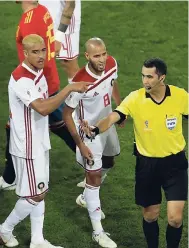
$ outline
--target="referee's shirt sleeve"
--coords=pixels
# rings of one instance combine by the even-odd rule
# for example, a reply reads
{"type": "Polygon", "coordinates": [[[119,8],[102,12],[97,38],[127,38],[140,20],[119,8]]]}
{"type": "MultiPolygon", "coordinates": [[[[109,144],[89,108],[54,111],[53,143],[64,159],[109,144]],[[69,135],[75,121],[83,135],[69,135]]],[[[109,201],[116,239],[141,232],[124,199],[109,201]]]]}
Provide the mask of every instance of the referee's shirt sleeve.
{"type": "Polygon", "coordinates": [[[188,99],[189,95],[183,88],[182,91],[182,99],[181,110],[181,114],[184,115],[188,115],[189,114],[188,111],[188,99]]]}
{"type": "Polygon", "coordinates": [[[135,92],[131,92],[121,103],[116,109],[116,111],[118,111],[122,113],[127,116],[128,115],[130,115],[132,118],[134,113],[134,108],[135,104],[134,104],[136,96],[135,92]]]}

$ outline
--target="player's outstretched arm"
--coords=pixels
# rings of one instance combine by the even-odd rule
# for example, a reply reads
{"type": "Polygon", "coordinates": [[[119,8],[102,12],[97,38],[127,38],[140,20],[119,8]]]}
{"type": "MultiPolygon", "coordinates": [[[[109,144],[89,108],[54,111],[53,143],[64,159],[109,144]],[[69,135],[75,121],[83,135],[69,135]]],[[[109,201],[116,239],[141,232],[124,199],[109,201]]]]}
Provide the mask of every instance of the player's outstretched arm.
{"type": "Polygon", "coordinates": [[[100,121],[94,126],[89,126],[87,121],[86,120],[82,120],[80,124],[87,137],[92,139],[94,137],[100,133],[102,133],[109,129],[113,124],[118,123],[121,121],[122,121],[121,118],[120,114],[117,112],[112,112],[105,118],[100,121]]]}
{"type": "Polygon", "coordinates": [[[99,128],[99,133],[102,133],[109,129],[112,125],[119,122],[121,118],[119,114],[117,112],[113,112],[111,113],[104,119],[103,119],[96,124],[95,126],[99,128]]]}
{"type": "Polygon", "coordinates": [[[39,113],[44,116],[48,115],[58,108],[71,92],[77,92],[81,93],[85,92],[88,88],[89,85],[91,85],[91,83],[83,82],[79,82],[71,84],[68,85],[56,95],[51,97],[47,99],[37,99],[32,102],[31,101],[30,107],[32,108],[39,113]]]}

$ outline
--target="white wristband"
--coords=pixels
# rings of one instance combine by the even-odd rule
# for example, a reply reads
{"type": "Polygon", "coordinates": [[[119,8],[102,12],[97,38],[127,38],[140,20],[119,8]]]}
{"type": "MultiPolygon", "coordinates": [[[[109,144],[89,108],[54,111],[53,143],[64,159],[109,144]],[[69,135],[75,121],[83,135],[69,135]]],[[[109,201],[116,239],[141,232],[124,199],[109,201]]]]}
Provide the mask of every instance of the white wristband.
{"type": "Polygon", "coordinates": [[[61,30],[56,30],[55,35],[55,40],[61,42],[63,42],[64,38],[64,34],[66,34],[60,31],[61,30]]]}

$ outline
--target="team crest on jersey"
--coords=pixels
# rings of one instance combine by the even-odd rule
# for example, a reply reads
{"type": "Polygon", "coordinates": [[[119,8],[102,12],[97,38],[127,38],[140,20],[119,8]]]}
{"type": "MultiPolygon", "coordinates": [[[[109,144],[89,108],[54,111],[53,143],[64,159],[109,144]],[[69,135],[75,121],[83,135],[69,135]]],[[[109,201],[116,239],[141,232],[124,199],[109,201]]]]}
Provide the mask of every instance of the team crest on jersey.
{"type": "Polygon", "coordinates": [[[43,190],[45,186],[44,182],[40,182],[38,185],[38,189],[43,190]]]}
{"type": "Polygon", "coordinates": [[[31,97],[30,91],[27,91],[27,94],[31,97]]]}
{"type": "Polygon", "coordinates": [[[170,130],[172,130],[176,127],[177,123],[177,118],[175,117],[168,118],[167,116],[166,121],[166,127],[170,130]]]}
{"type": "Polygon", "coordinates": [[[41,92],[41,88],[39,86],[38,91],[39,92],[41,92]]]}

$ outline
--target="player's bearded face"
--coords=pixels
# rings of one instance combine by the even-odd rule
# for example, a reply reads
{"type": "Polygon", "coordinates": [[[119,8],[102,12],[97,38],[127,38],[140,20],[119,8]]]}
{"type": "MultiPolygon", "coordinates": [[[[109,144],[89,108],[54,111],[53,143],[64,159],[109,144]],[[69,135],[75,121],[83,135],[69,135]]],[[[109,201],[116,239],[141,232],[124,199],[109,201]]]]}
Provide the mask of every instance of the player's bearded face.
{"type": "Polygon", "coordinates": [[[88,59],[91,66],[96,72],[102,72],[106,69],[105,68],[107,57],[107,55],[106,48],[102,46],[103,47],[97,47],[93,53],[91,54],[89,54],[89,58],[88,59]]]}
{"type": "Polygon", "coordinates": [[[28,51],[25,51],[25,56],[27,60],[32,67],[35,67],[32,69],[36,70],[44,68],[44,65],[46,57],[46,48],[44,43],[40,44],[36,44],[31,47],[26,50],[28,51]]]}

